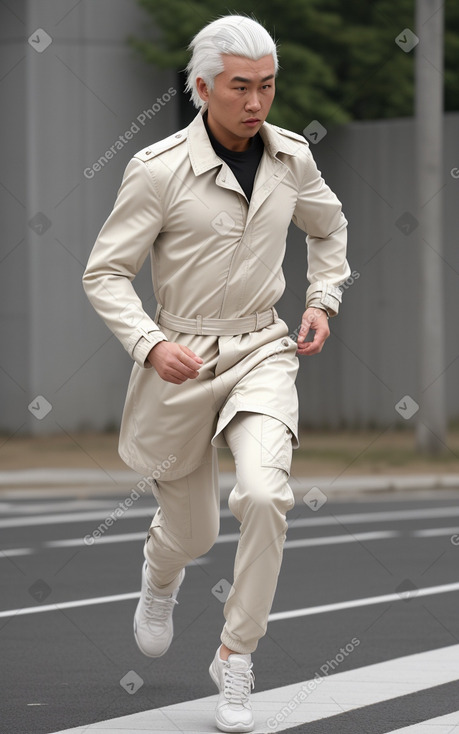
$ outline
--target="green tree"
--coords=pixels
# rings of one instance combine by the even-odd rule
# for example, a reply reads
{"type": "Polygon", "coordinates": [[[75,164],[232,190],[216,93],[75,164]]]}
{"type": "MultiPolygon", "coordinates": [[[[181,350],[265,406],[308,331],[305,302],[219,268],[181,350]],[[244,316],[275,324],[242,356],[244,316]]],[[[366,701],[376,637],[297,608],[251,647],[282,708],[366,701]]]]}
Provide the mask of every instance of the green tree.
{"type": "MultiPolygon", "coordinates": [[[[131,44],[145,60],[161,68],[176,69],[184,81],[183,71],[190,57],[186,46],[203,25],[222,15],[230,13],[250,15],[262,23],[278,42],[280,72],[276,82],[276,100],[269,117],[269,121],[300,132],[315,118],[328,127],[356,119],[378,119],[413,115],[414,81],[414,51],[406,54],[395,42],[395,38],[406,28],[414,29],[415,0],[269,0],[249,0],[229,6],[225,0],[145,0],[137,0],[150,17],[152,40],[130,39],[131,44]]],[[[446,8],[445,57],[445,106],[447,110],[458,109],[459,93],[459,5],[450,1],[446,8]]]]}

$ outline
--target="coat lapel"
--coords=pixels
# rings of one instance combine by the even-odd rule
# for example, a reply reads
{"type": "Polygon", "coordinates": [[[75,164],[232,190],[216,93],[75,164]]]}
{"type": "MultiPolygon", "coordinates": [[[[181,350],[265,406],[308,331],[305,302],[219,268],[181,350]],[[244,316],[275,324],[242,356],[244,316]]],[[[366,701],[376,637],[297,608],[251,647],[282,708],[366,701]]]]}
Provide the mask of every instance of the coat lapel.
{"type": "MultiPolygon", "coordinates": [[[[289,168],[276,156],[279,152],[294,156],[298,146],[293,140],[281,136],[271,124],[264,123],[260,131],[265,145],[265,149],[256,176],[247,216],[246,227],[269,196],[289,173],[289,168]]],[[[216,167],[221,167],[216,177],[216,184],[221,187],[232,190],[246,198],[243,191],[229,166],[218,157],[210,142],[202,117],[207,108],[205,104],[188,127],[188,150],[191,164],[194,174],[198,176],[216,167]]]]}

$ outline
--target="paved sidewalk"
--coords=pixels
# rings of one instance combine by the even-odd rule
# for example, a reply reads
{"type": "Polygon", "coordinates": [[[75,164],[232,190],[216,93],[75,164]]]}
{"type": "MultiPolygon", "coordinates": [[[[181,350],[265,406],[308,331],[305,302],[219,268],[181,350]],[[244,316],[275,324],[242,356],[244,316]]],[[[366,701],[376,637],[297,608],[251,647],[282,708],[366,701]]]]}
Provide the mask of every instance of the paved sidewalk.
{"type": "MultiPolygon", "coordinates": [[[[444,454],[436,457],[422,456],[416,452],[414,431],[379,430],[313,431],[302,430],[300,438],[300,448],[293,453],[292,475],[290,484],[298,501],[312,488],[320,498],[320,492],[335,497],[342,495],[348,496],[370,493],[374,496],[381,492],[450,490],[459,488],[459,430],[449,431],[444,454]]],[[[122,462],[117,451],[118,437],[116,433],[88,433],[45,436],[17,436],[0,438],[0,497],[11,491],[26,496],[40,490],[40,495],[76,494],[86,497],[107,493],[124,495],[135,488],[141,477],[122,462]]],[[[222,498],[226,498],[234,483],[234,463],[229,450],[219,450],[220,479],[222,498]]]]}
{"type": "MultiPolygon", "coordinates": [[[[39,468],[35,469],[0,471],[0,497],[6,498],[10,494],[26,497],[33,496],[39,491],[40,496],[76,495],[88,497],[101,494],[118,494],[123,496],[134,490],[143,478],[132,470],[117,470],[108,472],[104,470],[84,469],[39,468]]],[[[413,474],[359,475],[342,477],[330,476],[292,476],[289,482],[297,502],[302,500],[306,493],[310,493],[310,501],[321,504],[321,493],[327,497],[352,496],[368,493],[372,494],[405,491],[459,490],[459,474],[413,474]]],[[[221,498],[226,500],[235,482],[235,474],[231,472],[220,472],[221,498]]]]}

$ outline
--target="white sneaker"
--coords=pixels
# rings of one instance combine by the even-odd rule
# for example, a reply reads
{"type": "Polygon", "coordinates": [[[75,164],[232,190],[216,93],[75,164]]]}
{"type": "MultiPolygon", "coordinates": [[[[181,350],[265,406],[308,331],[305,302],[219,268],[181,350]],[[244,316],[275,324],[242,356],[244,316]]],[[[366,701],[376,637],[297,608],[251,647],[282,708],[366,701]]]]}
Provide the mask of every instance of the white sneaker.
{"type": "Polygon", "coordinates": [[[254,721],[249,697],[255,681],[250,654],[230,654],[227,661],[220,660],[219,647],[209,669],[210,675],[220,692],[215,715],[217,727],[223,732],[248,732],[254,729],[254,721]]]}
{"type": "Polygon", "coordinates": [[[147,564],[145,560],[142,570],[141,596],[137,606],[134,618],[134,635],[138,646],[142,653],[150,657],[160,657],[166,653],[172,641],[173,635],[173,624],[172,617],[174,606],[178,603],[176,599],[181,584],[185,575],[185,569],[180,573],[177,588],[168,596],[157,596],[149,586],[146,574],[147,564]]]}

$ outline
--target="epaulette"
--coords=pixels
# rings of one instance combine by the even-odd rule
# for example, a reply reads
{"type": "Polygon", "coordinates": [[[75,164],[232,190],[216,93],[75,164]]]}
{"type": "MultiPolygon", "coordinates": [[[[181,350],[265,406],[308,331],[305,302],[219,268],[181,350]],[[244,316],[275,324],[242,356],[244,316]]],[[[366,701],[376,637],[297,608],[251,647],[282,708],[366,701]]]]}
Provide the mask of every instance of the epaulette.
{"type": "Polygon", "coordinates": [[[295,133],[295,132],[288,130],[282,128],[277,126],[273,126],[275,130],[279,133],[284,136],[306,144],[309,145],[308,141],[306,139],[303,135],[295,133]]]}
{"type": "Polygon", "coordinates": [[[134,157],[139,159],[145,162],[170,149],[185,141],[187,138],[187,127],[137,152],[134,157]]]}

